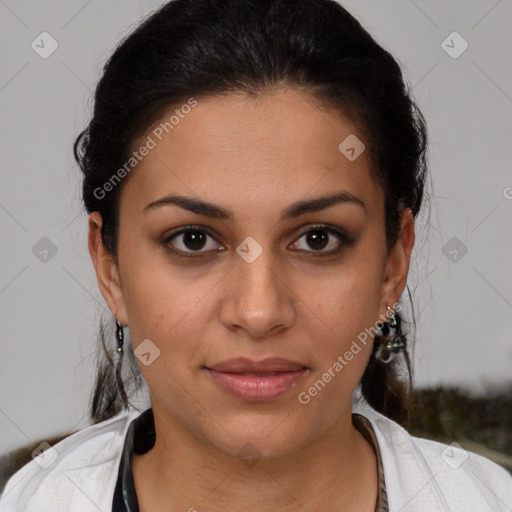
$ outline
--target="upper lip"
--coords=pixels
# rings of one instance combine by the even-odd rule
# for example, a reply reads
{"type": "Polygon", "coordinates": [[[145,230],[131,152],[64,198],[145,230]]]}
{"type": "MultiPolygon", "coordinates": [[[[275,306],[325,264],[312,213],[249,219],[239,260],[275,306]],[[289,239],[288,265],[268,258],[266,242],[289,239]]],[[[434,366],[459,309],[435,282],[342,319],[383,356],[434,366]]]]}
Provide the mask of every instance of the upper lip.
{"type": "Polygon", "coordinates": [[[248,358],[242,357],[232,358],[220,362],[207,368],[215,371],[237,373],[267,373],[283,371],[296,371],[305,369],[307,367],[299,362],[277,357],[269,358],[259,361],[254,361],[248,358]]]}

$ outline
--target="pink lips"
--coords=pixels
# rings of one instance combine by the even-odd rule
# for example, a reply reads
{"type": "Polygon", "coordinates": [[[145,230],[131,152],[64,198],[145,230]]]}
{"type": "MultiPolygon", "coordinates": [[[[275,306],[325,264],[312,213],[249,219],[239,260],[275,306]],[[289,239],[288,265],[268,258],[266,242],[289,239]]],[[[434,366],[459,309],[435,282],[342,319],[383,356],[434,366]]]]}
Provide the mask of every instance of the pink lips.
{"type": "Polygon", "coordinates": [[[241,399],[251,402],[256,402],[270,400],[277,397],[296,385],[308,368],[297,362],[281,358],[272,358],[256,362],[246,358],[233,358],[211,366],[206,369],[216,383],[224,390],[241,399]]]}

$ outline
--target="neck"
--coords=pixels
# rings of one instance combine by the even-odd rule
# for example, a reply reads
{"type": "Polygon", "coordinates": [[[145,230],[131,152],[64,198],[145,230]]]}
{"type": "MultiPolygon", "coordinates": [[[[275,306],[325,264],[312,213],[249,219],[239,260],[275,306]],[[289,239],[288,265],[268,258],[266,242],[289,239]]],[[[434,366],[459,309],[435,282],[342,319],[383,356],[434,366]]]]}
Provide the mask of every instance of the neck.
{"type": "Polygon", "coordinates": [[[143,455],[133,455],[132,467],[140,512],[166,510],[226,512],[244,509],[249,512],[257,512],[278,509],[283,512],[302,510],[319,510],[324,507],[347,507],[363,511],[374,511],[378,486],[377,463],[373,449],[353,425],[351,419],[351,408],[343,412],[329,429],[311,443],[283,457],[265,457],[242,461],[235,455],[227,454],[189,431],[153,404],[155,421],[156,441],[154,447],[143,455]]]}

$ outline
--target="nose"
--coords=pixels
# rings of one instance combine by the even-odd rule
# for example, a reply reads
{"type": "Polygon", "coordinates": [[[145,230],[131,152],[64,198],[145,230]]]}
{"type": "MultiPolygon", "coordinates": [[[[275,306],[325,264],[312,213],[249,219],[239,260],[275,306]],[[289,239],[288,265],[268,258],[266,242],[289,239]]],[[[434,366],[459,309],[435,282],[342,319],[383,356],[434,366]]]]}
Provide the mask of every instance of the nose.
{"type": "Polygon", "coordinates": [[[231,330],[245,331],[249,337],[257,339],[266,338],[290,327],[294,321],[296,296],[287,280],[286,273],[282,268],[278,268],[269,251],[263,251],[254,261],[248,262],[238,255],[234,256],[233,268],[227,279],[221,311],[221,320],[225,327],[231,330]]]}

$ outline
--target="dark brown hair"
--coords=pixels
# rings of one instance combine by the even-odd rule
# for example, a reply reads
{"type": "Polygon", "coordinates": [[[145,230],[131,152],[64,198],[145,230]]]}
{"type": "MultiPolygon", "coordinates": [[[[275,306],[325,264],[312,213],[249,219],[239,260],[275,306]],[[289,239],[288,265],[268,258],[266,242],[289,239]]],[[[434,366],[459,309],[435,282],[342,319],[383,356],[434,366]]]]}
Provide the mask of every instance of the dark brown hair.
{"type": "MultiPolygon", "coordinates": [[[[427,167],[426,163],[427,135],[425,121],[402,77],[400,66],[341,5],[332,0],[170,0],[141,22],[134,31],[123,39],[105,64],[102,76],[95,90],[93,116],[87,128],[79,134],[74,145],[75,157],[83,173],[83,200],[88,213],[98,211],[103,219],[102,241],[117,263],[117,234],[120,192],[128,177],[106,194],[98,192],[129,159],[140,137],[174,105],[186,103],[188,99],[237,92],[256,97],[273,88],[293,87],[316,98],[322,105],[336,108],[347,116],[363,133],[372,164],[372,177],[381,185],[385,195],[386,244],[389,251],[397,241],[401,210],[409,207],[416,219],[422,204],[427,167]]],[[[373,408],[402,424],[406,423],[410,411],[408,398],[411,387],[411,370],[408,352],[404,353],[389,364],[381,363],[373,353],[361,382],[362,396],[373,408]]],[[[116,346],[114,336],[107,336],[102,324],[100,334],[103,350],[98,367],[97,382],[92,396],[90,414],[94,422],[105,420],[128,406],[132,384],[122,377],[120,364],[114,361],[116,346]]],[[[136,386],[140,385],[140,374],[131,350],[127,352],[136,386]]]]}

